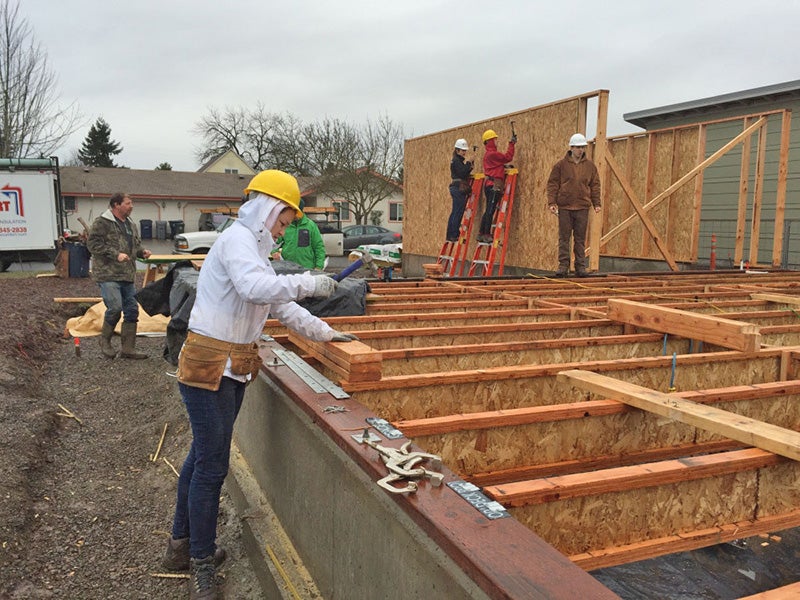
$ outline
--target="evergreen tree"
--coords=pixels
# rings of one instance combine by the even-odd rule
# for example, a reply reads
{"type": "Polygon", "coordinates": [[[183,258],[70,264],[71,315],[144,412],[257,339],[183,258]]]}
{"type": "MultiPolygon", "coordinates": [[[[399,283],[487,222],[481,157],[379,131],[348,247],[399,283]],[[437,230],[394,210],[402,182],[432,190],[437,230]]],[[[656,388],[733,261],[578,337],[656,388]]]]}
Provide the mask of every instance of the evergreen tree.
{"type": "Polygon", "coordinates": [[[78,157],[85,166],[106,167],[117,167],[112,158],[112,157],[121,153],[123,149],[117,142],[111,140],[111,129],[107,122],[100,116],[94,125],[92,125],[78,153],[78,157]]]}
{"type": "Polygon", "coordinates": [[[167,162],[162,162],[162,163],[158,165],[155,169],[156,170],[164,170],[171,171],[173,170],[171,164],[167,162]]]}

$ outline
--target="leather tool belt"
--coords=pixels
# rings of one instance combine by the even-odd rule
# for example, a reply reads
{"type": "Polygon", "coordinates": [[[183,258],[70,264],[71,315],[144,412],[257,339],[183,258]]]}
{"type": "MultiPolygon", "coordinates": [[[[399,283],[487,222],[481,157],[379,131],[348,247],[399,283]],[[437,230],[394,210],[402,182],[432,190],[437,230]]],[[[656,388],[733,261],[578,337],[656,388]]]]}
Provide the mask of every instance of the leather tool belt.
{"type": "Polygon", "coordinates": [[[228,342],[205,336],[189,331],[179,356],[177,376],[179,382],[190,386],[214,391],[218,391],[228,358],[231,362],[230,372],[236,375],[250,375],[250,382],[259,374],[262,361],[258,353],[258,346],[254,343],[239,344],[228,342]]]}

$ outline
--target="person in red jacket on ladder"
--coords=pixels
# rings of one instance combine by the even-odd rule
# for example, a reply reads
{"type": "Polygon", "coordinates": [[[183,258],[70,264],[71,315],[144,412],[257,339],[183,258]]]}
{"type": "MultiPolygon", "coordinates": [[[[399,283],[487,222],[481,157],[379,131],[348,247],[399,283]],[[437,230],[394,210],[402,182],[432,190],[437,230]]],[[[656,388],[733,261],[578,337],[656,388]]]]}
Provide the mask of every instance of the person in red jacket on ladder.
{"type": "Polygon", "coordinates": [[[485,148],[485,152],[483,160],[484,173],[486,177],[484,187],[484,191],[486,199],[486,208],[482,218],[477,238],[479,242],[488,243],[493,242],[492,229],[495,210],[504,193],[505,165],[513,159],[515,151],[516,135],[512,135],[506,154],[498,151],[496,143],[498,136],[494,130],[489,129],[483,133],[482,138],[485,148]]]}

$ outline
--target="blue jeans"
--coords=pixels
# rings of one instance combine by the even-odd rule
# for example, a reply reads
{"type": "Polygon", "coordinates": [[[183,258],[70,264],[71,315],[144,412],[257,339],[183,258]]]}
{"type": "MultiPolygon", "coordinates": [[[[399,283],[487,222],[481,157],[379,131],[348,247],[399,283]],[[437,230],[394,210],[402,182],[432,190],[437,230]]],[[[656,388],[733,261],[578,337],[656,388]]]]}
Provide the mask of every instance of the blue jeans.
{"type": "Polygon", "coordinates": [[[467,200],[467,193],[460,191],[457,184],[449,185],[449,190],[452,200],[452,209],[448,221],[446,235],[446,239],[451,240],[458,239],[460,231],[460,227],[467,200]]]}
{"type": "Polygon", "coordinates": [[[104,320],[111,325],[115,326],[119,320],[121,314],[124,315],[124,322],[138,322],[138,304],[135,297],[136,289],[133,282],[117,281],[111,281],[109,282],[100,282],[99,285],[101,291],[101,295],[106,307],[104,320]]]}
{"type": "Polygon", "coordinates": [[[245,383],[223,376],[218,392],[189,386],[179,383],[179,388],[188,413],[193,435],[192,445],[182,468],[178,482],[177,497],[172,533],[174,539],[190,538],[190,557],[200,559],[213,555],[216,549],[216,531],[221,488],[228,471],[233,427],[244,397],[245,383]]]}

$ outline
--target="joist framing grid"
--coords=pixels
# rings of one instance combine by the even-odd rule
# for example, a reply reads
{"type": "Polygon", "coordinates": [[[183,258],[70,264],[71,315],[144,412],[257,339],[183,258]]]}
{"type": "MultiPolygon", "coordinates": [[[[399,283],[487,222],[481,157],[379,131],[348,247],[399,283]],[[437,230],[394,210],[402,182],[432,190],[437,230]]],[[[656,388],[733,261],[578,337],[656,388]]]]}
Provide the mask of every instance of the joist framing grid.
{"type": "Polygon", "coordinates": [[[392,422],[419,446],[442,455],[449,467],[507,506],[511,513],[580,566],[593,569],[800,525],[800,465],[795,454],[800,427],[800,273],[705,272],[699,273],[622,276],[578,280],[512,279],[402,281],[374,284],[366,316],[327,318],[336,329],[357,332],[360,342],[324,344],[305,341],[270,321],[265,330],[283,342],[290,342],[362,404],[392,422]],[[659,412],[630,402],[638,394],[680,405],[682,410],[659,412]],[[675,418],[690,413],[693,406],[703,418],[675,418]],[[594,386],[580,379],[586,371],[594,386]]]}

